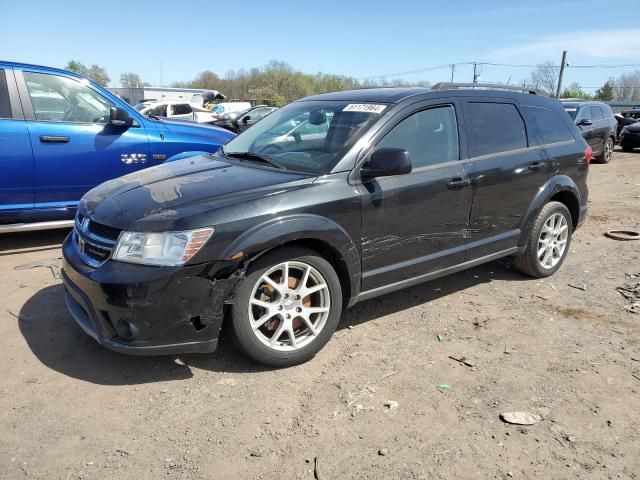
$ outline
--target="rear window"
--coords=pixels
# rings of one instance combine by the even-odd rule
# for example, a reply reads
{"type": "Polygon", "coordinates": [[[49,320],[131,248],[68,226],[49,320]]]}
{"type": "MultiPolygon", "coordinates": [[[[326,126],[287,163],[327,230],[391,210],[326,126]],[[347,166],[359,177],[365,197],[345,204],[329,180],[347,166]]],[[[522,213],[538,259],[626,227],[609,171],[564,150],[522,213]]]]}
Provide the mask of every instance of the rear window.
{"type": "Polygon", "coordinates": [[[530,138],[532,145],[542,145],[565,141],[574,139],[572,132],[565,122],[555,110],[542,107],[524,106],[523,109],[524,114],[527,119],[533,134],[530,138]]]}
{"type": "Polygon", "coordinates": [[[506,103],[469,103],[467,109],[469,114],[468,123],[469,142],[468,149],[469,157],[473,157],[509,151],[528,147],[524,122],[515,105],[506,103]]]}
{"type": "Polygon", "coordinates": [[[5,71],[0,68],[0,118],[12,118],[12,115],[10,102],[5,71]]]}
{"type": "Polygon", "coordinates": [[[602,109],[598,106],[591,106],[590,109],[591,116],[592,120],[602,120],[604,117],[602,109]]]}

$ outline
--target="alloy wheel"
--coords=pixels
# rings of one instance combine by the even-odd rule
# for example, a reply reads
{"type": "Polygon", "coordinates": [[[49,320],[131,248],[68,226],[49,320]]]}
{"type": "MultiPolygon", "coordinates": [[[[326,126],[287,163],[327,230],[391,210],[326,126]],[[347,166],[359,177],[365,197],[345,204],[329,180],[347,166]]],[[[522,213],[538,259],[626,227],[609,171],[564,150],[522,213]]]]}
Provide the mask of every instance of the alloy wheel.
{"type": "Polygon", "coordinates": [[[330,292],[326,281],[320,272],[309,264],[298,261],[287,261],[271,267],[257,281],[250,296],[248,312],[252,330],[260,342],[271,349],[279,351],[295,351],[303,348],[313,341],[323,329],[327,321],[331,305],[330,292]]]}
{"type": "Polygon", "coordinates": [[[613,154],[614,148],[613,141],[610,139],[608,139],[605,145],[605,149],[604,156],[605,163],[609,162],[613,154]]]}
{"type": "Polygon", "coordinates": [[[565,216],[559,213],[555,213],[546,220],[539,236],[538,243],[537,257],[540,264],[544,269],[553,269],[561,260],[565,252],[568,240],[569,232],[569,227],[568,222],[565,216]]]}

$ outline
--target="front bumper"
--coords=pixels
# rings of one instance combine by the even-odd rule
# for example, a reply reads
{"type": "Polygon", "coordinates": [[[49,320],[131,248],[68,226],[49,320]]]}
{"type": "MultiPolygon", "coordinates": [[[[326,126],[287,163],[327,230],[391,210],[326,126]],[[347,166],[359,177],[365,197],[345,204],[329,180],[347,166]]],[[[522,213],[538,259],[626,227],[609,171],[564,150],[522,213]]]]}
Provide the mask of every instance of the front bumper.
{"type": "Polygon", "coordinates": [[[225,262],[215,262],[195,266],[175,267],[154,267],[109,261],[94,269],[81,261],[69,235],[63,244],[63,264],[62,269],[66,303],[70,312],[82,330],[102,345],[117,352],[138,355],[159,355],[185,353],[209,353],[216,349],[223,318],[225,301],[235,283],[235,278],[222,278],[223,272],[230,270],[225,262]]]}

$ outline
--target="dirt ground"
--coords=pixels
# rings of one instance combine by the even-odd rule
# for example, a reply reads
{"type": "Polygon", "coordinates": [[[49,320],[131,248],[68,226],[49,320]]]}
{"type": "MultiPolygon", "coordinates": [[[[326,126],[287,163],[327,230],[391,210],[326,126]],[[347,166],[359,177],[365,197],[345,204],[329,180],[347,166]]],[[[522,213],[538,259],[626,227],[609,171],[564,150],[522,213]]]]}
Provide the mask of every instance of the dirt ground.
{"type": "Polygon", "coordinates": [[[540,282],[517,274],[505,260],[362,303],[346,312],[340,329],[314,360],[294,368],[274,370],[251,364],[223,339],[220,351],[208,356],[138,358],[119,355],[99,346],[76,326],[65,308],[61,282],[48,267],[14,269],[22,264],[59,258],[59,244],[67,232],[43,232],[0,237],[0,275],[3,301],[0,310],[0,479],[85,479],[323,479],[595,479],[640,479],[640,315],[624,310],[629,303],[615,288],[640,281],[640,241],[617,242],[602,236],[606,230],[622,227],[640,229],[640,155],[617,152],[610,165],[592,165],[590,173],[590,219],[576,234],[568,259],[556,276],[540,282]],[[503,423],[498,415],[512,410],[542,414],[542,422],[524,427],[503,423]],[[448,358],[466,357],[472,368],[448,358]]]}

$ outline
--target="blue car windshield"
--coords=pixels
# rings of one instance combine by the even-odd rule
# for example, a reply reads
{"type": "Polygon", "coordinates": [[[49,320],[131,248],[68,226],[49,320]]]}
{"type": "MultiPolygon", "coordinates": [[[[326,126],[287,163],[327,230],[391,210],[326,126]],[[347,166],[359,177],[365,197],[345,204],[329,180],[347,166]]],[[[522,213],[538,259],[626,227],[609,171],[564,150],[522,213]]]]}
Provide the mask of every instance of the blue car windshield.
{"type": "Polygon", "coordinates": [[[317,101],[294,102],[270,114],[224,146],[223,152],[227,155],[236,155],[248,153],[267,157],[286,169],[319,175],[329,172],[346,152],[380,116],[388,108],[386,104],[357,103],[345,101],[317,101]]]}

